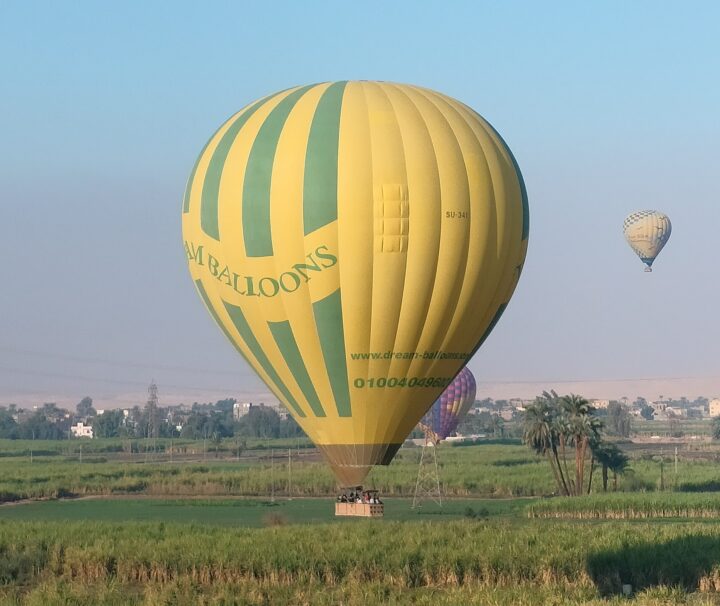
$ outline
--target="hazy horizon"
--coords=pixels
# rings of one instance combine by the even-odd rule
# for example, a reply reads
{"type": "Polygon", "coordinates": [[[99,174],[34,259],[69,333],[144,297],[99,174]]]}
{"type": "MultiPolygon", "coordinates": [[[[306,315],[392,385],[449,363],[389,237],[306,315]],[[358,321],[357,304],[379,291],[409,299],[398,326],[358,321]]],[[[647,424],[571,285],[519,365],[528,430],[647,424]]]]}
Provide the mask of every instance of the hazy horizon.
{"type": "Polygon", "coordinates": [[[0,76],[5,85],[0,100],[0,147],[2,288],[0,292],[0,405],[52,402],[71,407],[88,394],[100,409],[144,402],[151,378],[159,384],[161,404],[236,398],[240,400],[275,401],[214,324],[191,286],[181,243],[180,210],[186,179],[206,140],[229,115],[255,99],[296,84],[341,79],[375,79],[414,83],[441,91],[473,107],[496,127],[516,156],[527,186],[530,206],[530,245],[522,278],[504,317],[469,365],[478,380],[478,398],[532,397],[547,388],[594,398],[720,396],[720,327],[714,307],[720,299],[712,227],[720,218],[716,173],[720,156],[720,85],[712,74],[720,73],[719,5],[709,2],[662,9],[652,2],[534,5],[518,2],[469,4],[452,9],[401,2],[342,6],[316,1],[299,4],[197,6],[191,3],[126,5],[7,3],[0,10],[0,76]],[[621,223],[628,212],[655,207],[671,217],[674,234],[649,275],[623,240],[621,223]]]}

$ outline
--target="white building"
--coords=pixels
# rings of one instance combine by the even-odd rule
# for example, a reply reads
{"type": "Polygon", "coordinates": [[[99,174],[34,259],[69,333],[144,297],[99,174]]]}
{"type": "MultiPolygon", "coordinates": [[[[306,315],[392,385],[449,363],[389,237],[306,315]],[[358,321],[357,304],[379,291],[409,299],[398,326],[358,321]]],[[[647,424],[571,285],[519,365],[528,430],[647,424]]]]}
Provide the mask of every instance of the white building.
{"type": "Polygon", "coordinates": [[[92,426],[85,425],[83,422],[79,422],[75,425],[71,426],[70,430],[74,437],[82,437],[93,438],[93,431],[92,426]]]}
{"type": "Polygon", "coordinates": [[[686,413],[685,409],[679,407],[675,407],[664,405],[662,411],[656,413],[669,419],[673,418],[677,418],[677,419],[686,417],[686,413]]]}
{"type": "Polygon", "coordinates": [[[712,417],[720,416],[720,399],[716,398],[709,401],[709,416],[712,417]]]}
{"type": "Polygon", "coordinates": [[[591,399],[589,403],[597,409],[607,409],[609,406],[610,401],[607,399],[591,399]]]}
{"type": "Polygon", "coordinates": [[[248,414],[251,409],[253,408],[253,404],[250,402],[237,402],[233,404],[233,418],[237,420],[244,416],[248,414]]]}
{"type": "Polygon", "coordinates": [[[655,414],[659,416],[665,413],[667,407],[667,403],[660,401],[649,402],[649,406],[653,407],[655,414]]]}

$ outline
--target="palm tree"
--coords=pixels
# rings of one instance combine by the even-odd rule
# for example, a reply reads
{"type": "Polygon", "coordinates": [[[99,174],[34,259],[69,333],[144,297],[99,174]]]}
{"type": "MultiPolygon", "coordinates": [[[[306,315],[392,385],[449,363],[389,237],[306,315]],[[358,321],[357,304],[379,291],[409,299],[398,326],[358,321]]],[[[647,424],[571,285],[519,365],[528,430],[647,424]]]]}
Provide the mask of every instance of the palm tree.
{"type": "Polygon", "coordinates": [[[533,404],[525,407],[523,441],[539,455],[546,456],[550,465],[560,493],[564,495],[571,494],[561,466],[558,451],[558,434],[556,429],[555,418],[557,410],[553,405],[558,395],[544,392],[543,396],[538,397],[533,404]]]}
{"type": "Polygon", "coordinates": [[[567,433],[570,443],[575,447],[575,471],[574,494],[579,495],[583,494],[584,482],[585,461],[591,442],[599,439],[599,433],[603,423],[594,416],[595,408],[583,397],[572,394],[562,398],[561,405],[566,417],[567,433]]]}
{"type": "Polygon", "coordinates": [[[616,444],[599,441],[593,446],[593,456],[602,467],[602,472],[603,492],[607,492],[608,478],[608,471],[613,471],[613,490],[617,491],[617,475],[625,473],[628,467],[629,458],[616,444]]]}
{"type": "Polygon", "coordinates": [[[567,466],[567,460],[566,447],[571,439],[571,431],[567,416],[564,410],[560,405],[559,400],[555,402],[556,412],[553,424],[553,428],[557,436],[562,467],[568,490],[568,495],[576,493],[575,482],[572,478],[567,466]]]}
{"type": "Polygon", "coordinates": [[[504,437],[504,419],[500,415],[496,414],[491,417],[491,427],[494,437],[504,437]]]}
{"type": "Polygon", "coordinates": [[[629,457],[618,448],[611,454],[611,456],[608,465],[609,469],[613,472],[613,491],[617,492],[617,479],[618,475],[622,475],[628,471],[629,457]]]}

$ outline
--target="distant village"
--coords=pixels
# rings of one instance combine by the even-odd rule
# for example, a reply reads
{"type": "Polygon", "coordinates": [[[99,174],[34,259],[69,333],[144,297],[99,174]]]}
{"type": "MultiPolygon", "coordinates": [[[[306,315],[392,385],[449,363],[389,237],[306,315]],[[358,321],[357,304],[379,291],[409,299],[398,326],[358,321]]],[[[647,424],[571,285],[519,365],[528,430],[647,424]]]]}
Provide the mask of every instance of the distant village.
{"type": "Polygon", "coordinates": [[[96,409],[90,396],[83,398],[73,411],[58,407],[55,403],[46,403],[28,408],[21,408],[13,404],[0,408],[0,438],[11,439],[61,439],[84,438],[179,438],[216,440],[236,436],[267,438],[292,437],[304,435],[302,431],[282,406],[276,403],[262,403],[240,402],[230,398],[211,403],[199,403],[162,406],[158,404],[157,391],[151,387],[150,396],[145,405],[119,409],[96,409]]]}
{"type": "MultiPolygon", "coordinates": [[[[119,409],[95,409],[91,397],[82,398],[73,412],[49,402],[23,409],[13,404],[0,408],[0,438],[21,439],[61,439],[107,437],[149,438],[158,437],[179,437],[191,439],[218,439],[234,436],[271,438],[302,436],[303,432],[281,404],[275,403],[243,402],[230,398],[211,403],[200,403],[159,406],[156,386],[150,385],[148,401],[142,406],[119,409]]],[[[676,422],[720,417],[720,398],[673,399],[660,397],[652,402],[641,397],[632,400],[624,397],[618,400],[590,399],[597,415],[619,435],[629,435],[633,420],[676,422]]],[[[495,400],[487,398],[477,400],[457,430],[459,435],[517,435],[525,407],[534,401],[516,398],[495,400]],[[512,424],[517,426],[515,431],[509,431],[512,424]]]]}
{"type": "MultiPolygon", "coordinates": [[[[649,401],[640,396],[631,402],[626,396],[618,400],[600,399],[588,399],[601,416],[614,406],[620,406],[632,416],[652,420],[691,419],[713,418],[720,415],[720,398],[712,399],[701,397],[691,401],[684,397],[677,400],[664,399],[661,395],[657,401],[649,401]]],[[[535,400],[514,398],[507,400],[495,400],[489,399],[476,401],[474,408],[470,410],[468,414],[479,414],[484,413],[497,414],[504,420],[509,421],[515,419],[524,412],[525,407],[535,400]]]]}

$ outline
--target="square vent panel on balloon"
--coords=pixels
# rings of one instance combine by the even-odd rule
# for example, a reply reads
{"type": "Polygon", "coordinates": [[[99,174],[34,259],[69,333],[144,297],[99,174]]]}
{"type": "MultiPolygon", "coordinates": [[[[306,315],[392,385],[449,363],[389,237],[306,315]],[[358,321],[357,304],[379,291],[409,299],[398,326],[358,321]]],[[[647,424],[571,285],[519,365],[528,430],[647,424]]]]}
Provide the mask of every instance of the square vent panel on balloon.
{"type": "Polygon", "coordinates": [[[374,207],[374,248],[375,252],[407,252],[408,248],[409,218],[409,207],[407,186],[400,184],[384,184],[376,192],[374,207]]]}

